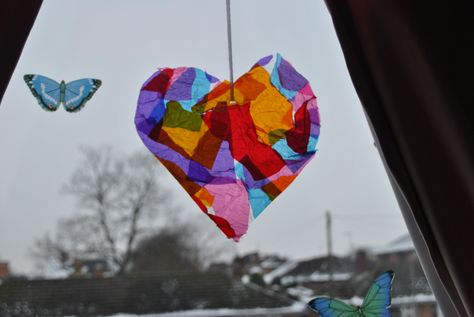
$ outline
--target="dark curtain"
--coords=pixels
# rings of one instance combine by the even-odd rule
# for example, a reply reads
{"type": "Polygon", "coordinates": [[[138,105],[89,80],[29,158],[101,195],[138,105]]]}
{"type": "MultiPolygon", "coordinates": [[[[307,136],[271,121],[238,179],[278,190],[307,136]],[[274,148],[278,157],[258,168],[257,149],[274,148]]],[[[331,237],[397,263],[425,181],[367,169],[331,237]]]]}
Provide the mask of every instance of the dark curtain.
{"type": "Polygon", "coordinates": [[[326,0],[345,58],[351,77],[364,109],[409,230],[427,277],[445,316],[474,316],[474,207],[474,168],[473,143],[474,82],[473,73],[474,45],[474,18],[473,1],[354,0],[326,0]]]}
{"type": "Polygon", "coordinates": [[[3,96],[22,51],[24,45],[40,8],[43,0],[29,0],[25,1],[11,0],[0,0],[0,55],[2,60],[0,64],[0,103],[3,98],[3,96]]]}

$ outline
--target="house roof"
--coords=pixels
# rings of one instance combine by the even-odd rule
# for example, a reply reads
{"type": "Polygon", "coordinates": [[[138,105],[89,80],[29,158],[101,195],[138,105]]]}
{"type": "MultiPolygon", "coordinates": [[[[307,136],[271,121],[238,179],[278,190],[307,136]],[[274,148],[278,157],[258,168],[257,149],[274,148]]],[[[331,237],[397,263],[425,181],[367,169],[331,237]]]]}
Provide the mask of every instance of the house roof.
{"type": "Polygon", "coordinates": [[[284,276],[321,276],[325,274],[328,274],[330,269],[332,269],[332,274],[352,272],[353,268],[353,261],[348,257],[339,257],[333,256],[330,258],[326,256],[324,257],[318,257],[298,262],[291,270],[285,272],[284,276]]]}
{"type": "Polygon", "coordinates": [[[285,275],[290,271],[297,267],[298,263],[299,262],[293,261],[288,261],[282,264],[274,270],[267,274],[265,274],[264,279],[267,284],[268,284],[272,283],[275,279],[285,275]]]}
{"type": "Polygon", "coordinates": [[[282,265],[283,263],[287,262],[287,259],[275,255],[264,256],[260,264],[262,268],[267,269],[275,269],[282,265]]]}
{"type": "Polygon", "coordinates": [[[409,234],[408,233],[391,242],[386,245],[373,248],[373,252],[378,255],[380,255],[390,253],[397,253],[401,252],[414,251],[414,246],[411,238],[409,234]]]}
{"type": "Polygon", "coordinates": [[[129,276],[110,278],[104,278],[19,281],[7,281],[0,286],[0,302],[5,303],[0,308],[0,315],[11,313],[8,309],[13,310],[16,302],[24,302],[30,310],[45,312],[56,312],[61,309],[61,315],[76,315],[85,309],[96,315],[109,315],[121,312],[135,314],[160,313],[201,309],[214,310],[223,308],[236,309],[271,308],[281,308],[293,305],[294,301],[275,294],[231,279],[227,274],[213,273],[184,273],[138,276],[129,276]]]}

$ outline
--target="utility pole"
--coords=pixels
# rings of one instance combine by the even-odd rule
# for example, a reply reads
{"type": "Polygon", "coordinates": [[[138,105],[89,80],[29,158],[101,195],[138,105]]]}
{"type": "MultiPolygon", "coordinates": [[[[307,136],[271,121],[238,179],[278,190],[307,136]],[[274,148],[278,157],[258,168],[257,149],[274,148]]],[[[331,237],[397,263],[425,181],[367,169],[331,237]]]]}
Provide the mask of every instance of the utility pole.
{"type": "Polygon", "coordinates": [[[328,278],[329,290],[329,296],[332,296],[333,290],[333,271],[332,250],[332,223],[330,211],[328,211],[330,210],[326,211],[326,223],[327,245],[327,257],[329,280],[328,278]]]}

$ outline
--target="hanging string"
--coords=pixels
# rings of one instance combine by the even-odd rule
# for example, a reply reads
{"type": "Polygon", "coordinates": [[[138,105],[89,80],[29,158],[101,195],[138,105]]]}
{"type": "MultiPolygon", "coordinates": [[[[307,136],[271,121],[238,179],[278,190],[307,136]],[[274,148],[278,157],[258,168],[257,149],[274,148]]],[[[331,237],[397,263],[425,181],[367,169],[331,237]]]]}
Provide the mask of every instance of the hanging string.
{"type": "Polygon", "coordinates": [[[230,103],[235,103],[234,96],[234,88],[233,67],[232,46],[231,17],[230,0],[226,0],[227,22],[227,28],[228,50],[229,63],[230,83],[230,103]]]}

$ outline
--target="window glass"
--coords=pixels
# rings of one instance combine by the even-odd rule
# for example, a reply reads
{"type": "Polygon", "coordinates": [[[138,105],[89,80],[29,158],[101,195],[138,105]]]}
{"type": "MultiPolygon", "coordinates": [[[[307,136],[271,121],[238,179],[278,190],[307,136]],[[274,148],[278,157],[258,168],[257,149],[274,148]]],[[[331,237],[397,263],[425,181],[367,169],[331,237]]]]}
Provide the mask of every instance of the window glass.
{"type": "Polygon", "coordinates": [[[234,75],[237,79],[263,56],[279,52],[308,79],[317,97],[322,124],[317,154],[290,187],[276,199],[250,227],[248,233],[237,243],[227,239],[201,211],[174,179],[147,151],[136,132],[134,118],[139,90],[144,81],[159,67],[196,66],[221,79],[228,79],[225,2],[216,0],[136,1],[114,0],[50,0],[43,3],[0,108],[0,315],[11,316],[184,316],[315,316],[306,308],[306,302],[317,295],[331,295],[359,305],[373,279],[384,270],[394,269],[393,316],[441,316],[435,299],[424,276],[348,73],[331,20],[323,1],[244,0],[232,2],[234,75]],[[69,114],[62,107],[55,112],[43,111],[22,79],[24,74],[40,74],[61,82],[90,77],[102,80],[102,85],[81,111],[69,114]]]}

